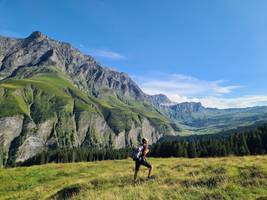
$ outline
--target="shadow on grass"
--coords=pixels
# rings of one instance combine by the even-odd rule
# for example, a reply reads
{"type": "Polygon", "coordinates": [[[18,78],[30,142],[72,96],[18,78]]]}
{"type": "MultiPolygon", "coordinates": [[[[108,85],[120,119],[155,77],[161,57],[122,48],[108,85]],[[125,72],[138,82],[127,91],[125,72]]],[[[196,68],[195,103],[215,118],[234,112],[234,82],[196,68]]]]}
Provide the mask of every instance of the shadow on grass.
{"type": "Polygon", "coordinates": [[[78,195],[81,190],[81,186],[79,184],[75,184],[73,185],[67,186],[63,188],[57,192],[49,198],[47,199],[52,200],[67,200],[72,198],[77,195],[78,195]]]}
{"type": "Polygon", "coordinates": [[[254,200],[267,200],[267,196],[263,196],[265,197],[259,197],[254,200]]]}

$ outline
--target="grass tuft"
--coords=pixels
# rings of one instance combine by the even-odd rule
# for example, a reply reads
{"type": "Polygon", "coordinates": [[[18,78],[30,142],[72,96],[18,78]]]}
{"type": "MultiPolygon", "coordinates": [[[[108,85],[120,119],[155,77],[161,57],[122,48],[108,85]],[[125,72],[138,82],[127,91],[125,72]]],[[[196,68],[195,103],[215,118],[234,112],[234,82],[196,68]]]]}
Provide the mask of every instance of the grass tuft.
{"type": "Polygon", "coordinates": [[[255,166],[250,166],[242,168],[241,167],[240,174],[240,181],[241,185],[246,186],[244,187],[253,186],[257,186],[266,185],[267,183],[267,174],[261,167],[255,166]]]}

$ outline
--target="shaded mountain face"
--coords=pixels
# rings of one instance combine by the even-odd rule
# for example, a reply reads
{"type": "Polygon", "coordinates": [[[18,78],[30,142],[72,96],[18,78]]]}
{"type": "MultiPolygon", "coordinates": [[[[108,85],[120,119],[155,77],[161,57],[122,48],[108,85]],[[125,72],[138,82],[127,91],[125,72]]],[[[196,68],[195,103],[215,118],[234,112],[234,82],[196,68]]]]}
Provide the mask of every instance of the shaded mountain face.
{"type": "Polygon", "coordinates": [[[120,148],[137,144],[143,137],[147,137],[152,144],[164,135],[173,135],[178,133],[173,130],[174,124],[167,118],[151,106],[149,96],[145,94],[127,74],[111,70],[102,66],[90,56],[84,55],[69,44],[51,39],[39,32],[33,32],[30,36],[24,39],[17,39],[0,37],[0,126],[0,149],[9,164],[23,161],[45,150],[66,147],[90,147],[94,146],[120,148]]]}

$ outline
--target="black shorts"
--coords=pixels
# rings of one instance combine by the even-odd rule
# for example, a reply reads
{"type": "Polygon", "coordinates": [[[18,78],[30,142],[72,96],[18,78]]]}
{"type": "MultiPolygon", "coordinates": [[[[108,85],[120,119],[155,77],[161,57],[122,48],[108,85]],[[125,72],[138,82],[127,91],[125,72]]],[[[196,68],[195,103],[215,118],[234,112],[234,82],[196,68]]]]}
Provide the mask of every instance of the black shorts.
{"type": "Polygon", "coordinates": [[[139,160],[141,161],[135,161],[135,170],[138,171],[140,167],[140,165],[146,166],[147,168],[151,168],[152,167],[151,164],[144,159],[139,160]]]}

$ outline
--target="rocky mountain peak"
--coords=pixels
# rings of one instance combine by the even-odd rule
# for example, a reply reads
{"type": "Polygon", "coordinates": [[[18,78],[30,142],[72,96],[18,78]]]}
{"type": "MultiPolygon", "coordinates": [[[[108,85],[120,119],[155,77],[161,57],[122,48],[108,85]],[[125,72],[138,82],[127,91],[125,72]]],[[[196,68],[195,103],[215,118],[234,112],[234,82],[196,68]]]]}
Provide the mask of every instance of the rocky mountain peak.
{"type": "Polygon", "coordinates": [[[35,31],[31,33],[25,40],[30,41],[37,41],[35,40],[39,41],[44,39],[48,39],[48,37],[46,35],[39,31],[35,31]]]}

